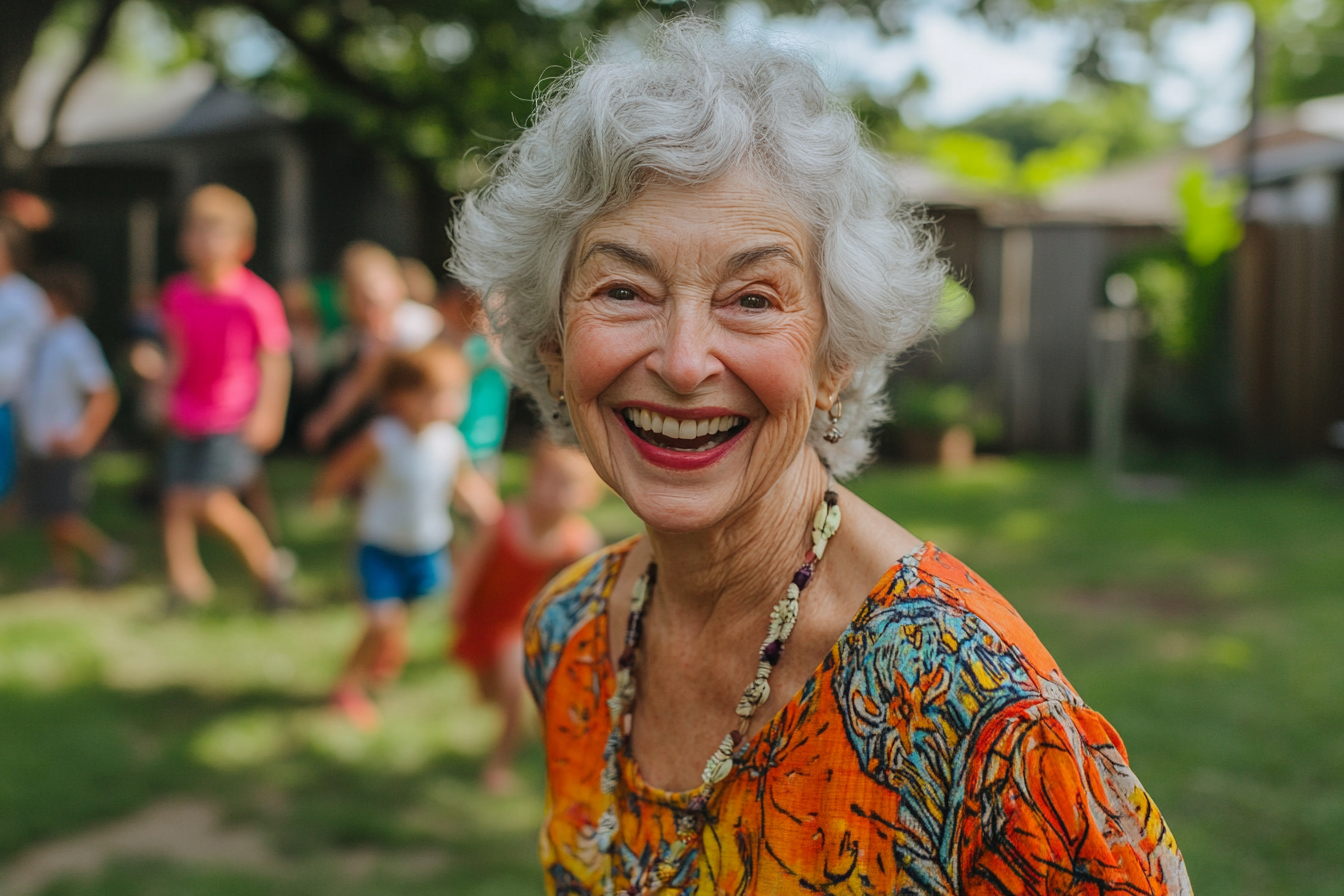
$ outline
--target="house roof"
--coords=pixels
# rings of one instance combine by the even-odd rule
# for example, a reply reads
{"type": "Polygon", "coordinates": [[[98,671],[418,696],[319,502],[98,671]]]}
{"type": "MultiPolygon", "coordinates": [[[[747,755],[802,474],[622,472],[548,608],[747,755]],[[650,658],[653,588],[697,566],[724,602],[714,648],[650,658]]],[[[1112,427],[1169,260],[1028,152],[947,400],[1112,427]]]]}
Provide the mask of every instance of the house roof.
{"type": "Polygon", "coordinates": [[[1182,171],[1199,157],[1195,151],[1177,151],[1147,160],[1114,166],[1088,178],[1064,183],[1040,198],[1039,205],[1044,220],[1081,221],[1139,226],[1173,226],[1179,223],[1180,212],[1175,193],[1177,181],[1182,171]]]}

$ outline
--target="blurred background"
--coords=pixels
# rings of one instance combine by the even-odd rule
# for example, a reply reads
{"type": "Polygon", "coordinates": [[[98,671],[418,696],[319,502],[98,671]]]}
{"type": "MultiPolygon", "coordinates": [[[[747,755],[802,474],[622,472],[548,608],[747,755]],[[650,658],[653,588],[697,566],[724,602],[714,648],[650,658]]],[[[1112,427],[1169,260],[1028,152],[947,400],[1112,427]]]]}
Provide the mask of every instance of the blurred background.
{"type": "MultiPolygon", "coordinates": [[[[43,564],[41,537],[10,512],[0,517],[0,894],[532,893],[541,885],[534,849],[543,771],[535,743],[521,759],[522,789],[499,798],[477,787],[478,768],[499,724],[463,670],[443,661],[443,606],[419,608],[406,680],[383,700],[384,727],[363,734],[324,710],[325,693],[359,624],[349,571],[351,521],[314,518],[306,497],[318,464],[291,435],[267,464],[282,542],[298,555],[300,609],[277,618],[254,613],[241,564],[215,543],[205,549],[222,591],[203,615],[164,617],[151,444],[132,351],[164,277],[182,269],[174,249],[183,199],[201,183],[222,182],[248,197],[260,220],[253,270],[281,289],[296,337],[293,422],[313,408],[352,349],[336,264],[346,243],[367,238],[441,273],[453,199],[487,177],[491,154],[529,118],[538,86],[602,35],[632,46],[662,18],[693,8],[807,49],[857,109],[914,199],[930,208],[951,266],[935,341],[916,352],[890,381],[893,419],[880,435],[878,460],[852,487],[919,536],[937,541],[992,581],[1034,626],[1082,695],[1123,733],[1135,769],[1168,817],[1201,894],[1344,893],[1344,309],[1344,3],[1339,0],[885,0],[698,3],[620,0],[0,0],[0,211],[31,230],[39,258],[76,259],[93,274],[99,299],[89,319],[126,397],[96,462],[95,522],[136,549],[137,575],[112,591],[31,587],[43,564]]],[[[506,497],[523,489],[531,408],[514,399],[500,482],[506,497]]],[[[635,531],[634,518],[610,495],[590,516],[610,541],[635,531]]]]}

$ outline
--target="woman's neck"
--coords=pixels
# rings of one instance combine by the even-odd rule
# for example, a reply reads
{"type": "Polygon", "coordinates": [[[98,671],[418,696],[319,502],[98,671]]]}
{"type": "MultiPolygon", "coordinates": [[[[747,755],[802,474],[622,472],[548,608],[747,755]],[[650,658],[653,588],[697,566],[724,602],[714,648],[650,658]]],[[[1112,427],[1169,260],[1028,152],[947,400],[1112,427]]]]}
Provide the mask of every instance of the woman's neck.
{"type": "Polygon", "coordinates": [[[659,567],[657,584],[658,602],[679,617],[678,621],[697,628],[710,623],[727,624],[745,616],[758,623],[761,610],[774,605],[811,544],[811,519],[827,488],[830,476],[814,452],[806,448],[769,490],[757,500],[711,528],[693,533],[673,534],[648,530],[649,546],[659,567]]]}

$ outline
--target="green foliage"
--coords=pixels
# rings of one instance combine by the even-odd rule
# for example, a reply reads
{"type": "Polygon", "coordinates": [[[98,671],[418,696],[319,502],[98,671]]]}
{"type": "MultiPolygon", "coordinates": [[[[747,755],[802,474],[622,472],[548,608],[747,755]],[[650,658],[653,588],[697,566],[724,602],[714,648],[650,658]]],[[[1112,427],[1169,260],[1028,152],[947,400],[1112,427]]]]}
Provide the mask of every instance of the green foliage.
{"type": "Polygon", "coordinates": [[[1264,97],[1269,104],[1293,104],[1318,97],[1344,93],[1344,7],[1336,0],[1319,0],[1319,2],[1292,2],[1276,4],[1261,17],[1271,36],[1264,97]]]}
{"type": "Polygon", "coordinates": [[[1138,288],[1139,306],[1145,310],[1164,355],[1175,360],[1183,360],[1189,357],[1196,342],[1190,305],[1192,278],[1188,266],[1173,258],[1151,257],[1140,262],[1132,274],[1138,288]]]}
{"type": "Polygon", "coordinates": [[[1217,180],[1207,165],[1195,163],[1187,167],[1178,181],[1177,194],[1182,214],[1181,236],[1190,259],[1201,266],[1210,264],[1239,245],[1243,235],[1238,209],[1245,195],[1244,186],[1232,179],[1217,180]]]}
{"type": "Polygon", "coordinates": [[[1094,172],[1104,164],[1106,154],[1101,139],[1090,136],[1081,137],[1056,146],[1034,149],[1019,162],[1013,158],[1011,145],[1007,142],[965,130],[953,130],[938,134],[927,141],[925,155],[934,166],[961,182],[977,187],[1028,196],[1037,195],[1064,181],[1094,172]]]}
{"type": "MultiPolygon", "coordinates": [[[[387,158],[409,168],[416,188],[435,187],[451,192],[473,186],[484,173],[479,158],[516,135],[531,115],[540,84],[564,71],[592,40],[611,30],[636,33],[657,21],[693,9],[714,15],[719,2],[643,2],[639,0],[241,0],[226,3],[190,0],[131,0],[121,18],[159,22],[147,10],[161,10],[171,18],[171,37],[157,41],[183,47],[191,56],[211,60],[229,81],[256,92],[282,110],[337,119],[361,140],[383,150],[387,158]]],[[[813,0],[773,0],[773,11],[799,12],[814,9],[813,0]]]]}
{"type": "Polygon", "coordinates": [[[1083,176],[1100,169],[1106,161],[1107,149],[1102,137],[1091,135],[1074,138],[1055,147],[1034,149],[1022,161],[1018,175],[1021,191],[1029,194],[1038,194],[1063,181],[1083,176]]]}
{"type": "Polygon", "coordinates": [[[890,428],[896,431],[941,431],[955,425],[967,425],[971,430],[979,444],[994,443],[1002,435],[1002,420],[984,396],[978,396],[962,383],[938,383],[897,375],[891,401],[893,412],[890,428]]]}
{"type": "Polygon", "coordinates": [[[962,181],[975,186],[1008,190],[1016,183],[1018,168],[1008,144],[980,134],[961,131],[950,131],[933,137],[928,144],[928,157],[936,167],[962,181]]]}
{"type": "Polygon", "coordinates": [[[951,333],[975,312],[975,301],[969,290],[954,278],[948,276],[944,282],[944,286],[934,318],[934,330],[940,334],[951,333]]]}
{"type": "Polygon", "coordinates": [[[893,152],[921,156],[954,179],[971,186],[1023,196],[1037,196],[1066,181],[1091,174],[1106,165],[1151,153],[1175,144],[1179,136],[1175,125],[1156,121],[1149,112],[1147,91],[1131,84],[1083,89],[1077,98],[1042,104],[1019,103],[986,113],[956,128],[903,131],[891,125],[873,130],[887,136],[887,145],[893,152]]]}
{"type": "Polygon", "coordinates": [[[1142,157],[1175,145],[1179,139],[1179,128],[1175,123],[1157,121],[1151,114],[1149,91],[1141,85],[1117,84],[1108,86],[1080,86],[1071,97],[1043,104],[1018,102],[985,112],[965,124],[962,128],[1007,142],[1015,159],[1022,160],[1034,151],[1082,141],[1093,141],[1104,154],[1106,162],[1117,162],[1142,157]]]}
{"type": "Polygon", "coordinates": [[[1224,452],[1237,443],[1237,415],[1232,388],[1235,381],[1228,352],[1228,299],[1230,287],[1230,255],[1223,254],[1210,264],[1196,264],[1181,245],[1172,245],[1142,248],[1118,259],[1108,271],[1128,273],[1137,284],[1139,304],[1149,325],[1149,336],[1141,342],[1131,392],[1129,414],[1131,428],[1144,442],[1164,451],[1195,447],[1224,452]]]}

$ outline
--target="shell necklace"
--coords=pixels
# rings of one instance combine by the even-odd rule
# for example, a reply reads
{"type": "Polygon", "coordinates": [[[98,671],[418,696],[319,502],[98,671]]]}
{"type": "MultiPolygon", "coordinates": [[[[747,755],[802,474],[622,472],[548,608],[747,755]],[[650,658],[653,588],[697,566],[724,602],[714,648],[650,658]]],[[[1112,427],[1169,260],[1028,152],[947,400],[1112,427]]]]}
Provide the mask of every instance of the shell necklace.
{"type": "MultiPolygon", "coordinates": [[[[737,705],[738,726],[725,737],[707,763],[702,775],[702,782],[676,817],[677,842],[671,845],[667,855],[636,874],[623,894],[653,893],[672,881],[680,871],[680,859],[698,847],[715,787],[732,771],[756,710],[770,697],[769,676],[779,661],[797,619],[800,595],[811,579],[829,541],[840,525],[840,512],[837,493],[829,486],[812,520],[812,546],[770,616],[769,632],[760,650],[756,677],[747,687],[737,705]]],[[[633,668],[642,633],[643,614],[657,582],[657,565],[652,561],[633,587],[630,615],[623,650],[618,662],[615,690],[608,702],[613,727],[605,745],[600,790],[609,800],[596,829],[597,846],[605,855],[604,896],[615,896],[614,871],[617,850],[616,835],[619,825],[616,808],[616,792],[620,776],[619,757],[624,750],[632,727],[636,690],[633,668]]]]}

